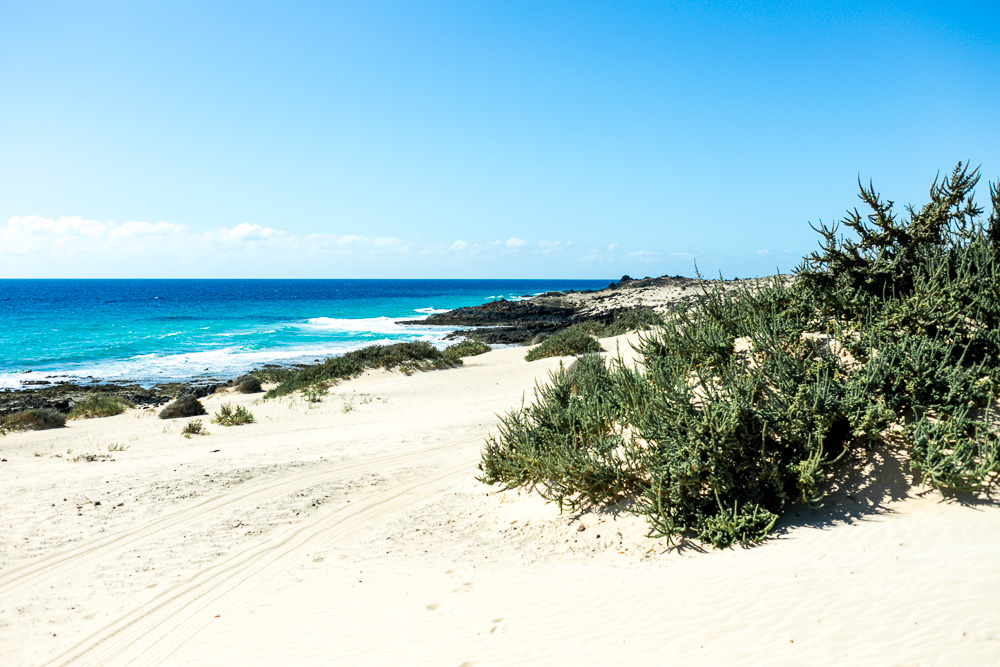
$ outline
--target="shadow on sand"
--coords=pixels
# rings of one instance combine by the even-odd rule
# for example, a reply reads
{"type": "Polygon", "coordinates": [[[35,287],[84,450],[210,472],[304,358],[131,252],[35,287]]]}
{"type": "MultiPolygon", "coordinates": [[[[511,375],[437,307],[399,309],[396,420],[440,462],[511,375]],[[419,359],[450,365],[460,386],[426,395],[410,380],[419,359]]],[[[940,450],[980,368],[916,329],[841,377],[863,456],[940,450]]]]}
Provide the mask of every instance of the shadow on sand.
{"type": "MultiPolygon", "coordinates": [[[[957,503],[968,507],[997,506],[1000,502],[995,493],[995,486],[976,492],[945,492],[923,485],[920,478],[911,471],[906,451],[901,448],[882,447],[854,452],[849,460],[833,466],[825,486],[821,503],[814,506],[800,504],[787,508],[766,540],[760,542],[734,545],[733,548],[753,549],[787,537],[794,531],[803,527],[821,529],[890,517],[900,513],[894,506],[909,498],[931,498],[943,503],[957,503]]],[[[599,505],[583,503],[564,512],[572,524],[588,516],[611,517],[636,513],[631,510],[634,500],[624,499],[618,502],[599,505]]],[[[689,535],[669,539],[651,539],[651,546],[661,553],[709,552],[713,549],[689,535]]]]}

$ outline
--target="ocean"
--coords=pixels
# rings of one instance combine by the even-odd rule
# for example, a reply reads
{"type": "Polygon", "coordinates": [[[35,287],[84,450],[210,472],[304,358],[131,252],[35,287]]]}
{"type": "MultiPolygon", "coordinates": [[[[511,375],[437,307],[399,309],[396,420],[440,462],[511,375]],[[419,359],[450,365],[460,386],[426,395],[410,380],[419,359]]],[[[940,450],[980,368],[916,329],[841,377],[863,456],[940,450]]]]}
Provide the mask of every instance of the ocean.
{"type": "Polygon", "coordinates": [[[609,279],[597,280],[0,280],[0,389],[20,389],[42,382],[135,382],[147,387],[162,382],[233,378],[262,365],[310,362],[373,344],[425,340],[442,347],[451,327],[399,325],[397,320],[422,319],[433,313],[503,298],[516,299],[549,291],[597,289],[608,286],[609,279]]]}

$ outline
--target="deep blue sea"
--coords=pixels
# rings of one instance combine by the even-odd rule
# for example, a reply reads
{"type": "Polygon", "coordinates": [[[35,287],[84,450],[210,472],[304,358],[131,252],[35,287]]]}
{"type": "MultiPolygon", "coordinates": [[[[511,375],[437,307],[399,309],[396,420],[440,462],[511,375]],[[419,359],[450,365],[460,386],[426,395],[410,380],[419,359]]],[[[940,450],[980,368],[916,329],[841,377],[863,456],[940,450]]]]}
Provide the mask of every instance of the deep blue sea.
{"type": "Polygon", "coordinates": [[[83,382],[132,381],[148,386],[159,382],[231,378],[264,364],[307,362],[377,343],[424,340],[440,345],[451,327],[411,326],[397,324],[400,319],[421,319],[435,312],[483,303],[498,298],[518,298],[551,290],[606,288],[610,280],[0,280],[0,389],[17,389],[38,380],[83,382]]]}

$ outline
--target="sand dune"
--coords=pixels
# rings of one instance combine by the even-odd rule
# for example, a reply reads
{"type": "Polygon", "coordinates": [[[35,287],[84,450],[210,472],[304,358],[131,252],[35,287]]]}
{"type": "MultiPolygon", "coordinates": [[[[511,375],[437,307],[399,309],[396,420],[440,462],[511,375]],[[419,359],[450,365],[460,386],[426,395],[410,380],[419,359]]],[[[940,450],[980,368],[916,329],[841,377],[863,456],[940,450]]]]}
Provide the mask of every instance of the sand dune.
{"type": "Polygon", "coordinates": [[[504,349],[469,359],[465,368],[412,375],[377,372],[340,385],[319,405],[293,399],[258,403],[252,395],[220,394],[204,401],[212,413],[224,402],[247,404],[259,422],[232,428],[206,424],[211,434],[184,439],[180,432],[187,420],[161,421],[148,411],[75,423],[59,431],[12,434],[0,439],[3,531],[0,546],[0,662],[7,664],[526,664],[691,663],[1000,664],[1000,563],[1000,506],[984,501],[949,502],[912,484],[905,470],[891,455],[873,456],[880,483],[842,488],[828,509],[801,509],[785,517],[774,539],[753,548],[708,552],[649,539],[641,519],[608,511],[562,514],[533,495],[483,486],[474,480],[482,440],[497,425],[496,415],[518,405],[559,361],[523,362],[524,349],[504,349]],[[90,454],[114,460],[73,460],[90,454]]]}

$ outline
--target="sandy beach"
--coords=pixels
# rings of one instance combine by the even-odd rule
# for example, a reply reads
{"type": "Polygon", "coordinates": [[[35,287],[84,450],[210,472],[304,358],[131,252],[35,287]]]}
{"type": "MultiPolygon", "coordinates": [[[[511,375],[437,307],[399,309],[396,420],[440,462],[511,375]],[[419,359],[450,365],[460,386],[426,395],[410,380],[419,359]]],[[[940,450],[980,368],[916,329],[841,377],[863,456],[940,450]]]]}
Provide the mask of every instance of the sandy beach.
{"type": "MultiPolygon", "coordinates": [[[[209,435],[186,438],[180,433],[188,419],[160,420],[152,410],[131,410],[117,417],[69,422],[65,429],[10,434],[0,438],[0,516],[0,660],[4,665],[435,664],[447,665],[582,664],[783,664],[982,665],[1000,664],[1000,505],[982,497],[948,501],[914,483],[907,469],[888,452],[872,454],[878,485],[844,485],[824,508],[801,508],[782,518],[774,537],[755,547],[715,551],[650,539],[643,519],[610,511],[565,513],[529,494],[486,486],[475,480],[481,446],[503,413],[530,399],[532,390],[560,360],[524,361],[525,348],[509,348],[466,359],[462,368],[413,374],[379,371],[336,385],[321,404],[223,392],[202,400],[211,416],[224,402],[247,406],[258,423],[228,428],[205,422],[209,435]]],[[[601,340],[608,355],[630,350],[628,337],[601,340]]]]}

